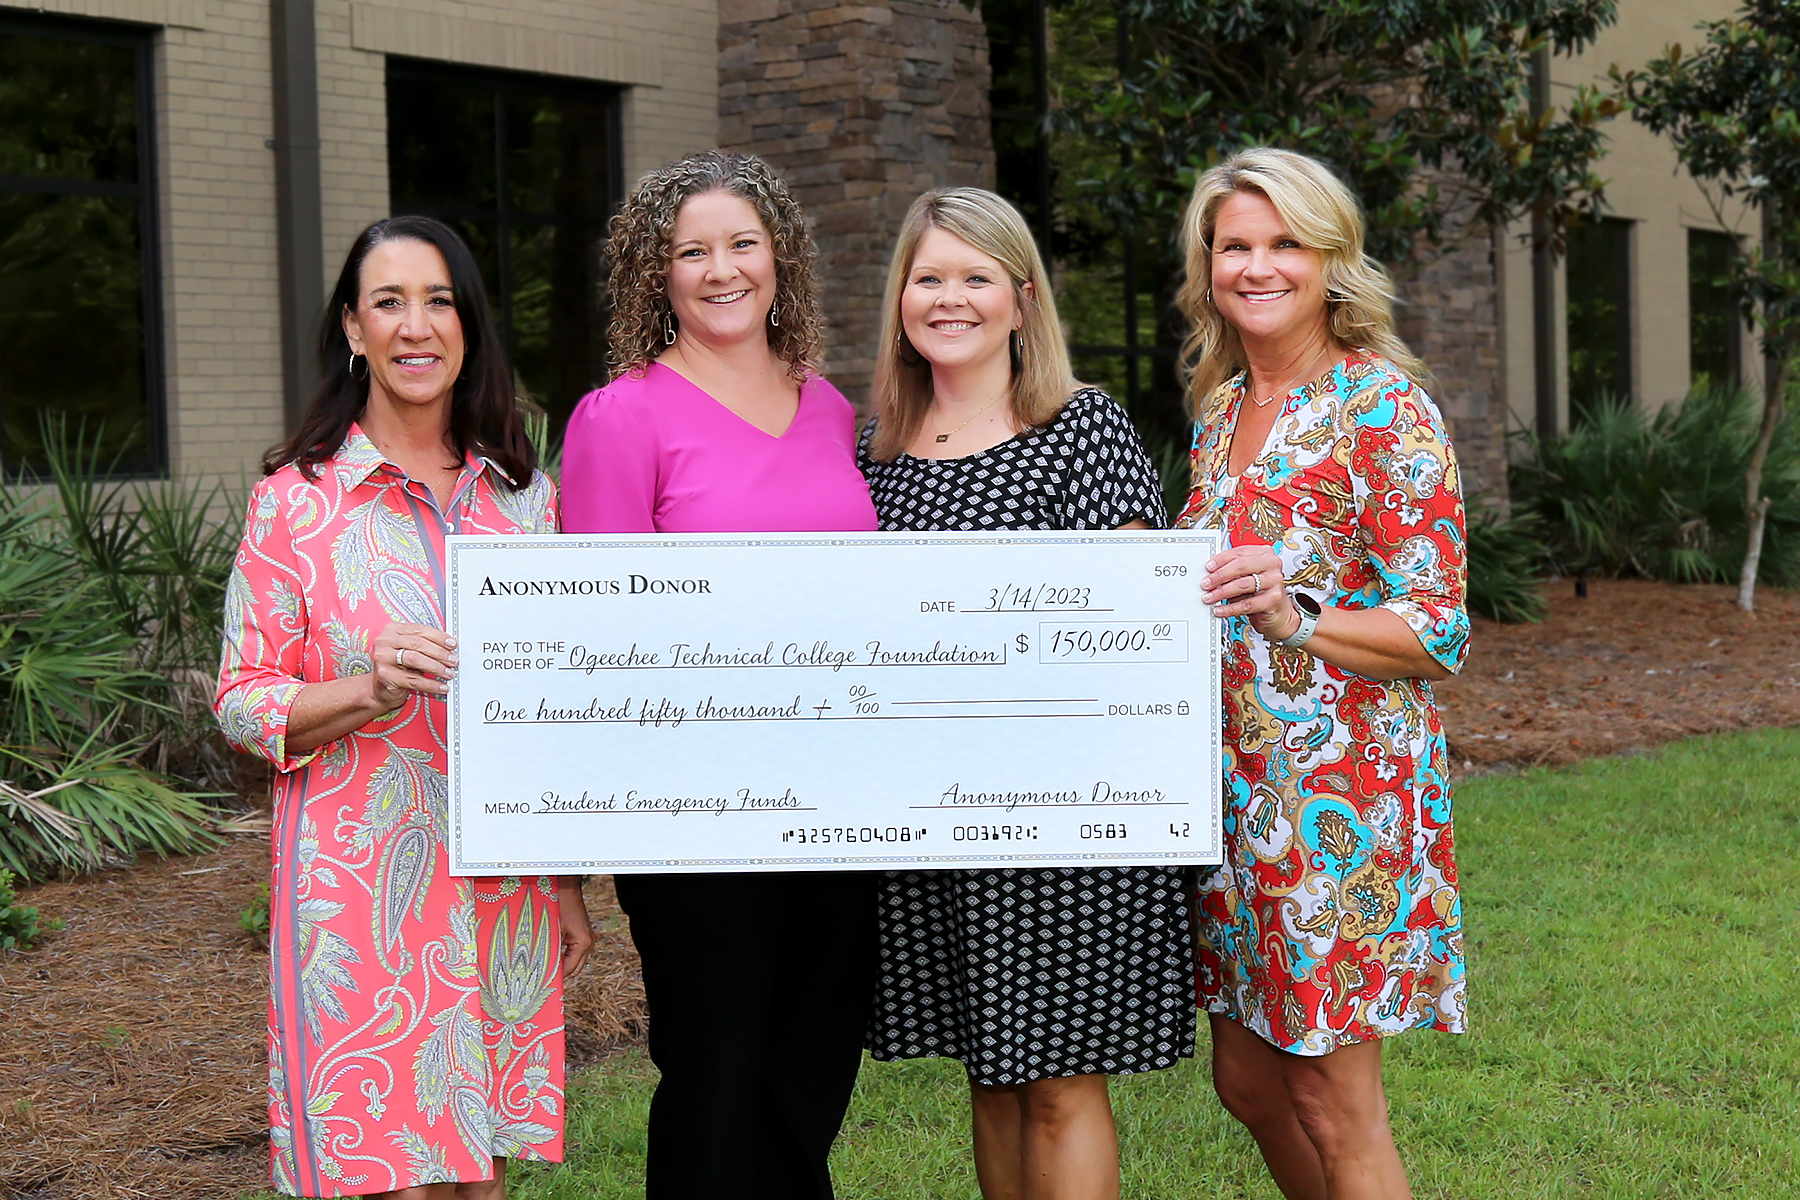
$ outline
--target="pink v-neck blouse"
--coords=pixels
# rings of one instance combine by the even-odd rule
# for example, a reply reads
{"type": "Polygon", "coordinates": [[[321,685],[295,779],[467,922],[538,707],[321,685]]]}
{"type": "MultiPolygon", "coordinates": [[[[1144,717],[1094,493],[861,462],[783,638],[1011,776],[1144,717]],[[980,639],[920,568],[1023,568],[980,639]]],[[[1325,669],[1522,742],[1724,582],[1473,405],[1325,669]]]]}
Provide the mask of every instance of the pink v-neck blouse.
{"type": "Polygon", "coordinates": [[[779,438],[750,424],[673,369],[652,363],[642,375],[625,375],[583,398],[571,418],[565,436],[561,487],[563,530],[571,533],[865,531],[877,528],[876,513],[855,459],[854,413],[841,392],[817,375],[802,385],[797,414],[779,438]]]}

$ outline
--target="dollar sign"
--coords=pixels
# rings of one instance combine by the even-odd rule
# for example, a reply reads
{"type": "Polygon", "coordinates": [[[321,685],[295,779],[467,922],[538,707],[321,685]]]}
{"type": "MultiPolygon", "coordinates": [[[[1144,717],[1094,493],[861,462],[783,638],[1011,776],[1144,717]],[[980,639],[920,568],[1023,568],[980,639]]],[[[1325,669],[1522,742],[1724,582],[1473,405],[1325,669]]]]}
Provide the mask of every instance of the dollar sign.
{"type": "Polygon", "coordinates": [[[1019,653],[1024,653],[1028,652],[1029,646],[1028,639],[1026,635],[1022,633],[1016,636],[1016,647],[1019,653]]]}

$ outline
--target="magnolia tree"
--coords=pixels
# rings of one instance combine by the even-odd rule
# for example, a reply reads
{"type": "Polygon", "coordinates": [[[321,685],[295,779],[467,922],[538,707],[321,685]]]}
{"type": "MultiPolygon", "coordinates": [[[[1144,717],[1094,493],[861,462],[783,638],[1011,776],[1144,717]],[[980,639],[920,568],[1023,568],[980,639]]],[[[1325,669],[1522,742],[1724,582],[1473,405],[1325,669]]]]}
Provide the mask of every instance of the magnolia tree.
{"type": "Polygon", "coordinates": [[[1533,109],[1530,60],[1538,49],[1570,54],[1587,46],[1617,15],[1613,0],[1122,0],[1113,0],[1125,34],[1118,85],[1063,99],[1072,120],[1127,152],[1096,164],[1093,195],[1115,220],[1166,219],[1183,205],[1195,174],[1241,147],[1266,143],[1308,153],[1332,164],[1360,196],[1368,215],[1371,253],[1394,266],[1454,242],[1472,227],[1495,227],[1530,212],[1545,216],[1552,240],[1596,204],[1603,185],[1593,166],[1603,151],[1602,123],[1621,109],[1614,94],[1589,86],[1567,94],[1560,108],[1533,109]]]}
{"type": "Polygon", "coordinates": [[[1734,201],[1761,219],[1761,243],[1733,260],[1730,284],[1747,320],[1758,328],[1766,363],[1762,419],[1744,479],[1748,542],[1739,582],[1738,607],[1751,612],[1770,499],[1764,490],[1764,467],[1777,430],[1785,417],[1789,365],[1800,344],[1800,5],[1791,0],[1752,0],[1732,17],[1700,25],[1701,44],[1692,54],[1675,45],[1641,71],[1614,73],[1635,119],[1670,138],[1683,164],[1700,184],[1721,224],[1729,229],[1727,201],[1734,201]]]}

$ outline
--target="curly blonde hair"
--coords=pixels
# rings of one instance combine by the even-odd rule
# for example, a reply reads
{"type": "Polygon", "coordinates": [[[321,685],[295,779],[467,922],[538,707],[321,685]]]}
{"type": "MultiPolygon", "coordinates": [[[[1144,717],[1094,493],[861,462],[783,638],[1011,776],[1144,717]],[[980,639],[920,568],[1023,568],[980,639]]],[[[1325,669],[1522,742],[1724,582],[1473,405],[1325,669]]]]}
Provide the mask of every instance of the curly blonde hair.
{"type": "Polygon", "coordinates": [[[709,150],[692,154],[642,176],[611,222],[608,253],[610,297],[613,311],[609,327],[609,377],[639,372],[665,350],[665,322],[675,322],[667,291],[672,236],[677,214],[688,197],[719,190],[743,198],[754,208],[770,237],[776,267],[778,324],[766,327],[771,351],[787,364],[788,376],[801,383],[822,366],[824,317],[819,297],[817,250],[808,231],[803,210],[783,179],[763,160],[755,155],[709,150]]]}
{"type": "Polygon", "coordinates": [[[1430,384],[1429,372],[1397,334],[1393,315],[1394,287],[1384,268],[1364,252],[1364,224],[1360,206],[1350,189],[1324,164],[1296,152],[1257,146],[1230,157],[1199,176],[1180,228],[1187,275],[1175,301],[1192,326],[1182,345],[1181,361],[1187,375],[1190,412],[1197,417],[1218,387],[1248,365],[1240,335],[1218,312],[1211,298],[1212,241],[1219,209],[1230,196],[1244,191],[1264,196],[1303,246],[1321,255],[1328,324],[1332,337],[1344,347],[1371,349],[1421,386],[1430,384]]]}
{"type": "Polygon", "coordinates": [[[899,304],[920,242],[931,229],[941,229],[994,259],[1007,271],[1023,322],[1015,337],[1010,403],[1014,422],[1022,429],[1041,427],[1053,419],[1081,383],[1074,377],[1050,285],[1050,278],[1025,219],[1010,203],[989,190],[966,187],[929,191],[916,199],[905,216],[891,259],[884,296],[883,325],[872,389],[878,420],[869,452],[876,461],[892,462],[918,433],[933,402],[932,369],[904,337],[899,304]]]}

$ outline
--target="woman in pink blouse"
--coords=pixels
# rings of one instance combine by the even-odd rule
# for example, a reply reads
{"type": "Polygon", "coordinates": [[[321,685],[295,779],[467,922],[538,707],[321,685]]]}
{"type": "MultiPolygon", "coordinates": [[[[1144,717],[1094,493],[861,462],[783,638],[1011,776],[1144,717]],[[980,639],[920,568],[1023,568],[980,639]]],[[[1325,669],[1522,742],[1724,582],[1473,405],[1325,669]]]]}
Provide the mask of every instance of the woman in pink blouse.
{"type": "Polygon", "coordinates": [[[273,1181],[282,1193],[318,1197],[382,1195],[397,1200],[503,1200],[505,1158],[561,1160],[564,1108],[562,986],[593,942],[576,880],[454,878],[447,873],[446,693],[458,661],[456,643],[441,629],[445,534],[555,532],[556,491],[535,465],[474,259],[456,233],[429,218],[399,217],[373,224],[357,238],[338,280],[320,336],[320,385],[298,433],[266,456],[225,600],[223,657],[215,712],[228,739],[276,766],[270,918],[269,1106],[273,1181]]]}
{"type": "MultiPolygon", "coordinates": [[[[564,529],[568,532],[745,532],[874,530],[877,518],[854,456],[854,414],[843,396],[816,372],[823,344],[814,251],[799,206],[779,177],[758,158],[709,150],[644,176],[614,221],[611,238],[613,381],[582,400],[567,429],[563,462],[564,529]]],[[[662,1075],[649,1113],[649,1200],[830,1200],[827,1154],[840,1126],[860,1062],[873,985],[874,879],[867,873],[621,875],[617,891],[642,959],[650,1016],[650,1052],[662,1075]]]]}

